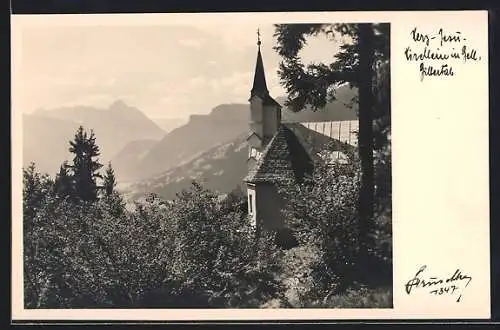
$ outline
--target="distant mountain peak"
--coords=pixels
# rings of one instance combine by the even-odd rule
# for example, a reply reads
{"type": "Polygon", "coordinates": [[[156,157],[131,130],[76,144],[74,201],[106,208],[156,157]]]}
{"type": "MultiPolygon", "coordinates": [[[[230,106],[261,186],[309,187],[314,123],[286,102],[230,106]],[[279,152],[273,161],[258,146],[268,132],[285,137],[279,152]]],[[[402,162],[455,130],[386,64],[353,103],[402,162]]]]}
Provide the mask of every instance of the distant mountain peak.
{"type": "Polygon", "coordinates": [[[129,108],[130,108],[123,100],[119,99],[118,99],[111,104],[109,108],[112,109],[129,108]]]}
{"type": "Polygon", "coordinates": [[[142,111],[135,107],[127,104],[122,100],[118,99],[111,104],[108,110],[117,115],[126,116],[133,116],[139,118],[139,117],[144,118],[146,118],[145,114],[142,111]]]}
{"type": "MultiPolygon", "coordinates": [[[[87,129],[94,129],[101,152],[101,160],[110,160],[130,142],[137,140],[151,139],[158,141],[165,135],[164,131],[154,122],[141,112],[138,108],[126,105],[123,100],[117,100],[108,107],[79,106],[63,107],[47,110],[40,113],[26,114],[23,118],[23,149],[24,160],[36,162],[44,172],[52,173],[58,170],[61,161],[68,157],[67,141],[71,139],[78,126],[82,125],[87,129]]],[[[115,166],[120,164],[112,164],[115,166]]]]}

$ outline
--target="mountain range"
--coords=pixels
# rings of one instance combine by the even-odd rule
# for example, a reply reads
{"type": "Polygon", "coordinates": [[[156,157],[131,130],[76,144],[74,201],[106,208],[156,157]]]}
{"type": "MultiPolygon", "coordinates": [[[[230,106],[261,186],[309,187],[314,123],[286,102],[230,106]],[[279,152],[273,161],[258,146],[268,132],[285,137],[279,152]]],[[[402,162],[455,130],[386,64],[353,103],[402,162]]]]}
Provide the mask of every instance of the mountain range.
{"type": "MultiPolygon", "coordinates": [[[[125,181],[133,181],[142,180],[169,170],[174,167],[182,165],[196,158],[209,149],[223,143],[233,141],[239,136],[248,132],[249,126],[249,104],[244,104],[234,103],[230,104],[223,104],[216,107],[207,115],[192,115],[186,124],[176,128],[166,135],[156,144],[144,142],[140,143],[134,142],[127,146],[113,159],[112,163],[117,164],[116,169],[118,176],[125,181]],[[144,149],[138,150],[141,145],[144,149]]],[[[357,120],[356,107],[349,106],[357,91],[345,85],[337,90],[337,100],[328,104],[324,108],[314,111],[309,107],[299,112],[293,112],[286,107],[282,108],[282,121],[288,123],[357,120]]],[[[278,96],[277,101],[283,105],[286,98],[278,96]]]]}
{"type": "Polygon", "coordinates": [[[242,184],[242,180],[246,174],[247,166],[246,162],[248,154],[246,140],[247,134],[241,134],[230,141],[214,146],[191,160],[181,165],[172,168],[161,173],[128,185],[122,191],[131,199],[137,199],[149,193],[155,193],[166,199],[171,199],[175,197],[176,193],[188,187],[194,179],[203,183],[206,188],[221,192],[228,192],[242,184]]]}
{"type": "Polygon", "coordinates": [[[23,116],[23,166],[27,165],[33,161],[42,172],[54,173],[62,162],[71,156],[68,150],[69,146],[69,141],[73,139],[76,129],[81,125],[86,129],[92,129],[96,136],[96,141],[100,148],[101,153],[100,162],[108,162],[129,143],[134,141],[146,139],[153,140],[160,140],[165,134],[164,130],[142,113],[139,109],[130,106],[119,100],[111,104],[107,109],[84,106],[65,107],[47,110],[42,109],[23,116]]]}
{"type": "Polygon", "coordinates": [[[159,126],[165,133],[165,134],[170,132],[174,129],[187,123],[187,119],[181,118],[159,118],[155,117],[150,119],[159,126]]]}
{"type": "MultiPolygon", "coordinates": [[[[134,163],[125,150],[116,156],[112,162],[117,165],[116,170],[118,176],[125,180],[132,180],[143,179],[165,171],[173,167],[180,165],[193,159],[214,146],[232,139],[248,130],[248,106],[241,104],[224,104],[216,107],[207,115],[191,115],[187,124],[173,130],[156,143],[151,145],[141,144],[147,149],[140,152],[141,156],[136,158],[134,163]]],[[[139,154],[137,150],[127,146],[133,153],[139,154]]]]}
{"type": "MultiPolygon", "coordinates": [[[[159,195],[165,199],[171,199],[175,198],[176,194],[184,189],[188,188],[193,180],[201,182],[205,188],[225,194],[244,184],[243,179],[247,174],[248,170],[247,159],[248,158],[247,133],[243,133],[232,139],[209,149],[188,162],[179,166],[167,170],[162,173],[125,186],[121,191],[126,195],[128,200],[136,200],[150,193],[154,193],[159,195]]],[[[322,149],[331,139],[298,123],[289,123],[287,126],[297,132],[309,141],[314,141],[314,145],[310,147],[322,149]]]]}
{"type": "MultiPolygon", "coordinates": [[[[124,187],[123,191],[132,199],[136,199],[148,193],[155,193],[167,199],[174,198],[176,193],[183,189],[188,188],[192,180],[202,181],[205,187],[223,193],[227,193],[239,185],[243,185],[242,179],[247,173],[247,166],[246,162],[248,155],[247,143],[249,113],[248,105],[240,104],[230,104],[217,107],[208,115],[191,117],[187,124],[176,129],[151,148],[147,154],[152,154],[160,155],[157,159],[169,154],[161,151],[171,150],[175,145],[171,139],[174,135],[177,142],[183,137],[196,136],[196,142],[189,143],[191,154],[188,158],[188,151],[178,158],[187,157],[178,165],[167,169],[165,165],[170,163],[166,160],[153,162],[164,166],[164,171],[158,171],[153,175],[147,175],[124,187]],[[230,119],[233,130],[229,130],[223,121],[217,122],[223,118],[230,119]],[[200,132],[199,123],[207,123],[200,132]],[[200,143],[200,135],[204,137],[204,143],[200,143]],[[205,147],[210,144],[214,145],[210,148],[205,147]]],[[[346,121],[357,120],[356,107],[349,106],[351,99],[356,96],[356,91],[349,88],[343,88],[337,93],[338,100],[330,103],[324,108],[314,112],[309,108],[295,113],[283,107],[282,121],[288,123],[302,123],[332,121],[346,121]]],[[[300,125],[298,129],[309,131],[305,134],[320,135],[300,125]]],[[[279,104],[284,104],[285,98],[277,98],[279,104]]]]}
{"type": "MultiPolygon", "coordinates": [[[[24,166],[33,160],[42,171],[53,174],[61,163],[71,156],[68,151],[69,143],[80,124],[88,129],[92,128],[96,134],[96,140],[101,149],[101,162],[112,161],[119,182],[127,184],[137,192],[156,192],[167,198],[189,184],[192,178],[206,178],[206,186],[218,190],[232,189],[246,173],[246,139],[249,127],[249,105],[241,103],[221,104],[205,115],[191,115],[183,126],[181,119],[166,120],[162,122],[155,122],[143,114],[139,109],[129,106],[121,101],[115,101],[107,110],[90,107],[68,107],[49,110],[38,110],[31,114],[23,116],[23,144],[24,166]]],[[[308,108],[296,113],[284,107],[282,111],[282,121],[287,123],[353,120],[357,119],[356,108],[348,106],[357,93],[346,85],[337,90],[337,100],[328,104],[325,108],[315,111],[308,108]]],[[[283,105],[286,99],[279,96],[276,100],[283,105]]]]}

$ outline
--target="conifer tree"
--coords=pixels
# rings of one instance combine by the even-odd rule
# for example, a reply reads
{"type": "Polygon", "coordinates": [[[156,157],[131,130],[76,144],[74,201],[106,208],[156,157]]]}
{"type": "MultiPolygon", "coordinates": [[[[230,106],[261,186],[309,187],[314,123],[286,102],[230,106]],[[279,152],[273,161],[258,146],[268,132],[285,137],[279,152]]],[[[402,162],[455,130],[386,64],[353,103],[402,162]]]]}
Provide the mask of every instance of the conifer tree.
{"type": "Polygon", "coordinates": [[[35,196],[38,200],[38,196],[35,194],[38,192],[38,188],[40,177],[39,173],[38,173],[35,165],[32,161],[29,166],[23,170],[23,197],[25,201],[28,205],[35,196]]]}
{"type": "Polygon", "coordinates": [[[71,175],[68,171],[70,167],[67,161],[64,161],[60,167],[59,171],[56,175],[55,181],[54,188],[56,195],[60,197],[64,197],[73,196],[73,179],[71,175]]]}
{"type": "Polygon", "coordinates": [[[42,186],[43,179],[41,175],[38,171],[36,167],[35,163],[31,162],[29,166],[23,169],[23,201],[25,214],[24,215],[26,219],[35,215],[37,209],[40,208],[43,203],[44,196],[42,186]]]}
{"type": "Polygon", "coordinates": [[[74,181],[74,191],[76,196],[83,201],[94,201],[97,199],[98,191],[97,179],[102,178],[98,171],[103,165],[97,160],[100,154],[98,145],[96,143],[95,133],[91,130],[89,135],[81,125],[76,133],[73,141],[70,141],[70,146],[69,151],[74,154],[72,169],[74,181]]]}
{"type": "Polygon", "coordinates": [[[373,214],[374,188],[374,162],[373,158],[374,144],[374,111],[377,101],[373,93],[374,87],[375,74],[377,67],[386,63],[389,57],[389,24],[373,24],[364,23],[360,24],[292,24],[276,25],[275,35],[279,44],[274,48],[283,59],[278,73],[289,95],[286,105],[295,111],[299,111],[310,105],[315,110],[325,106],[327,102],[335,100],[335,90],[341,84],[348,83],[353,87],[358,88],[359,114],[359,131],[358,135],[359,155],[361,163],[361,184],[359,196],[360,235],[364,238],[361,243],[361,251],[366,253],[369,227],[373,214]],[[333,40],[338,36],[351,40],[340,46],[340,51],[336,54],[332,54],[333,63],[316,63],[304,66],[298,52],[306,45],[306,37],[325,34],[333,40]]]}
{"type": "Polygon", "coordinates": [[[120,194],[116,191],[116,187],[117,183],[116,178],[114,171],[110,162],[109,162],[103,177],[103,183],[101,187],[101,199],[106,207],[109,213],[114,217],[121,217],[124,213],[126,204],[124,200],[120,194]]]}
{"type": "Polygon", "coordinates": [[[111,164],[109,161],[105,174],[103,178],[103,184],[102,188],[105,196],[111,196],[115,190],[116,184],[116,178],[111,164]]]}

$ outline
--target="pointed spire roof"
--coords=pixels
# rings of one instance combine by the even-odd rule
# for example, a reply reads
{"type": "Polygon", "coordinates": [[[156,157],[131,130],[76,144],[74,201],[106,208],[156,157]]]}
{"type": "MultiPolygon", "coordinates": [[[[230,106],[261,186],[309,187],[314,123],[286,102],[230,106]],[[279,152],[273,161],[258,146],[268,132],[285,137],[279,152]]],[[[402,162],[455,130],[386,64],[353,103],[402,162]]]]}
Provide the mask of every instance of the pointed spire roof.
{"type": "Polygon", "coordinates": [[[269,94],[266,83],[265,74],[262,57],[260,47],[261,43],[260,38],[260,33],[258,29],[257,33],[258,37],[258,43],[257,41],[258,49],[257,58],[254,76],[254,80],[253,85],[251,92],[251,97],[257,95],[263,98],[269,94]]]}

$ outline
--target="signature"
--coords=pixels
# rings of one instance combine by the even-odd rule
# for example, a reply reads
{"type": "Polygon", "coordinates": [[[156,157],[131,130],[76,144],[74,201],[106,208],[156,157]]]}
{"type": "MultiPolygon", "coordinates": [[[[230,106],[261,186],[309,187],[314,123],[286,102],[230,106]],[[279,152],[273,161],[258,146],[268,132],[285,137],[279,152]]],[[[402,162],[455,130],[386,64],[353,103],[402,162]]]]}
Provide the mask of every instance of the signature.
{"type": "Polygon", "coordinates": [[[416,273],[414,277],[405,284],[405,290],[408,295],[414,290],[420,288],[425,288],[430,289],[429,293],[434,295],[453,294],[456,292],[460,292],[456,301],[460,302],[462,295],[464,291],[471,281],[472,277],[463,273],[459,268],[450,276],[446,278],[440,278],[432,276],[426,277],[422,276],[422,273],[426,270],[427,266],[423,265],[416,273]]]}

